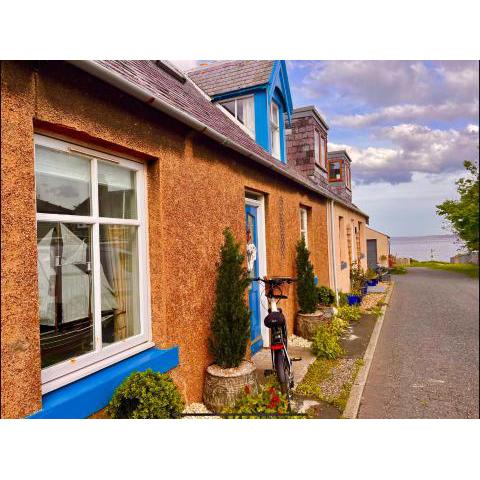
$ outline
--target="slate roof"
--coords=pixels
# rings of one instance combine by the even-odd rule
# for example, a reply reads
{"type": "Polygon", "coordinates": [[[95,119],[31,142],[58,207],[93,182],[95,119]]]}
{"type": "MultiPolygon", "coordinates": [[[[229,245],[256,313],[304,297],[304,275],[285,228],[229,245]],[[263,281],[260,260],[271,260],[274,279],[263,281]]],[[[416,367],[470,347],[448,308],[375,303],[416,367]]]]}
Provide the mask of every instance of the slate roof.
{"type": "Polygon", "coordinates": [[[363,215],[368,216],[352,204],[347,202],[333,192],[320,185],[298,172],[295,168],[276,159],[254,141],[246,132],[224,113],[188,79],[183,83],[179,81],[157,65],[154,61],[144,60],[101,60],[96,63],[116,73],[129,82],[146,90],[151,93],[152,97],[156,97],[193,117],[207,126],[270,163],[278,170],[284,171],[298,183],[305,185],[325,197],[332,198],[342,204],[357,211],[363,215]]]}
{"type": "Polygon", "coordinates": [[[273,69],[274,60],[235,60],[217,62],[188,71],[187,74],[198,86],[210,96],[221,94],[268,83],[273,69]]]}

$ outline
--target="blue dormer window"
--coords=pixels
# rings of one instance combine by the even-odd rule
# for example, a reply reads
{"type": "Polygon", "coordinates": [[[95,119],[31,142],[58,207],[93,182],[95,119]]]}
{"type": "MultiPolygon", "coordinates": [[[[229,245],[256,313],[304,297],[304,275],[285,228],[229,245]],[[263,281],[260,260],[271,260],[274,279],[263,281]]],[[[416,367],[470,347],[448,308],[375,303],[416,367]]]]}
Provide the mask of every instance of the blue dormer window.
{"type": "Polygon", "coordinates": [[[271,103],[270,116],[271,138],[271,155],[280,160],[281,156],[281,146],[280,123],[280,119],[279,108],[276,102],[272,101],[271,103]]]}
{"type": "Polygon", "coordinates": [[[285,60],[234,60],[213,63],[189,72],[188,76],[208,95],[215,104],[250,136],[260,146],[278,160],[287,163],[285,131],[290,124],[293,109],[285,60]]]}
{"type": "Polygon", "coordinates": [[[251,137],[255,138],[255,118],[254,95],[230,99],[219,104],[228,111],[244,128],[251,137]]]}

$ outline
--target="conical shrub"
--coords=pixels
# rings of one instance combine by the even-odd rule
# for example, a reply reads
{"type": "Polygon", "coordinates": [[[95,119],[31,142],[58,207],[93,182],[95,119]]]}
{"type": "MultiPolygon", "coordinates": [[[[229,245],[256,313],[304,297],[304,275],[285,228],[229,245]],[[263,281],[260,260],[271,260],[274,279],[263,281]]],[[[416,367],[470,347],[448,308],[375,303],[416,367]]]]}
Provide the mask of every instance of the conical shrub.
{"type": "Polygon", "coordinates": [[[221,249],[216,288],[216,296],[211,331],[211,336],[209,340],[209,348],[216,364],[224,368],[238,367],[245,355],[250,333],[250,312],[246,304],[245,291],[251,281],[244,266],[244,257],[240,252],[240,246],[236,242],[230,229],[224,229],[224,242],[221,249]]]}

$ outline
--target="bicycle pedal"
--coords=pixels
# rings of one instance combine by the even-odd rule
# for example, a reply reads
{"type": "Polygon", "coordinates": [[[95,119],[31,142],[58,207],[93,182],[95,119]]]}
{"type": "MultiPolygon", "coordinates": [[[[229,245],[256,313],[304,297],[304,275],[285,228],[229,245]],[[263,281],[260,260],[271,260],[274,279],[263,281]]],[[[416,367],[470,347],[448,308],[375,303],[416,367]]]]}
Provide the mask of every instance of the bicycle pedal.
{"type": "Polygon", "coordinates": [[[297,362],[302,360],[302,357],[292,357],[291,360],[293,362],[297,362]]]}

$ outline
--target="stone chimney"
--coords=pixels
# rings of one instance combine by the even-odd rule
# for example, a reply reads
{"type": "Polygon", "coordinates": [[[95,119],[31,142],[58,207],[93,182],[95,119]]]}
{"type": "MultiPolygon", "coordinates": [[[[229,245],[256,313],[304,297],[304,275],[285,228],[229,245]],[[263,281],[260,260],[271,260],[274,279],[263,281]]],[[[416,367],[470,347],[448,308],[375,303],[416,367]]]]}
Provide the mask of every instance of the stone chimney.
{"type": "Polygon", "coordinates": [[[287,130],[286,140],[287,148],[287,160],[289,164],[293,166],[304,175],[323,186],[328,188],[328,184],[327,139],[328,125],[313,105],[294,109],[291,119],[291,129],[287,130]]]}
{"type": "Polygon", "coordinates": [[[346,150],[341,150],[335,151],[328,152],[329,180],[329,184],[330,190],[334,191],[336,194],[348,201],[351,202],[352,198],[351,181],[351,160],[346,150]]]}

